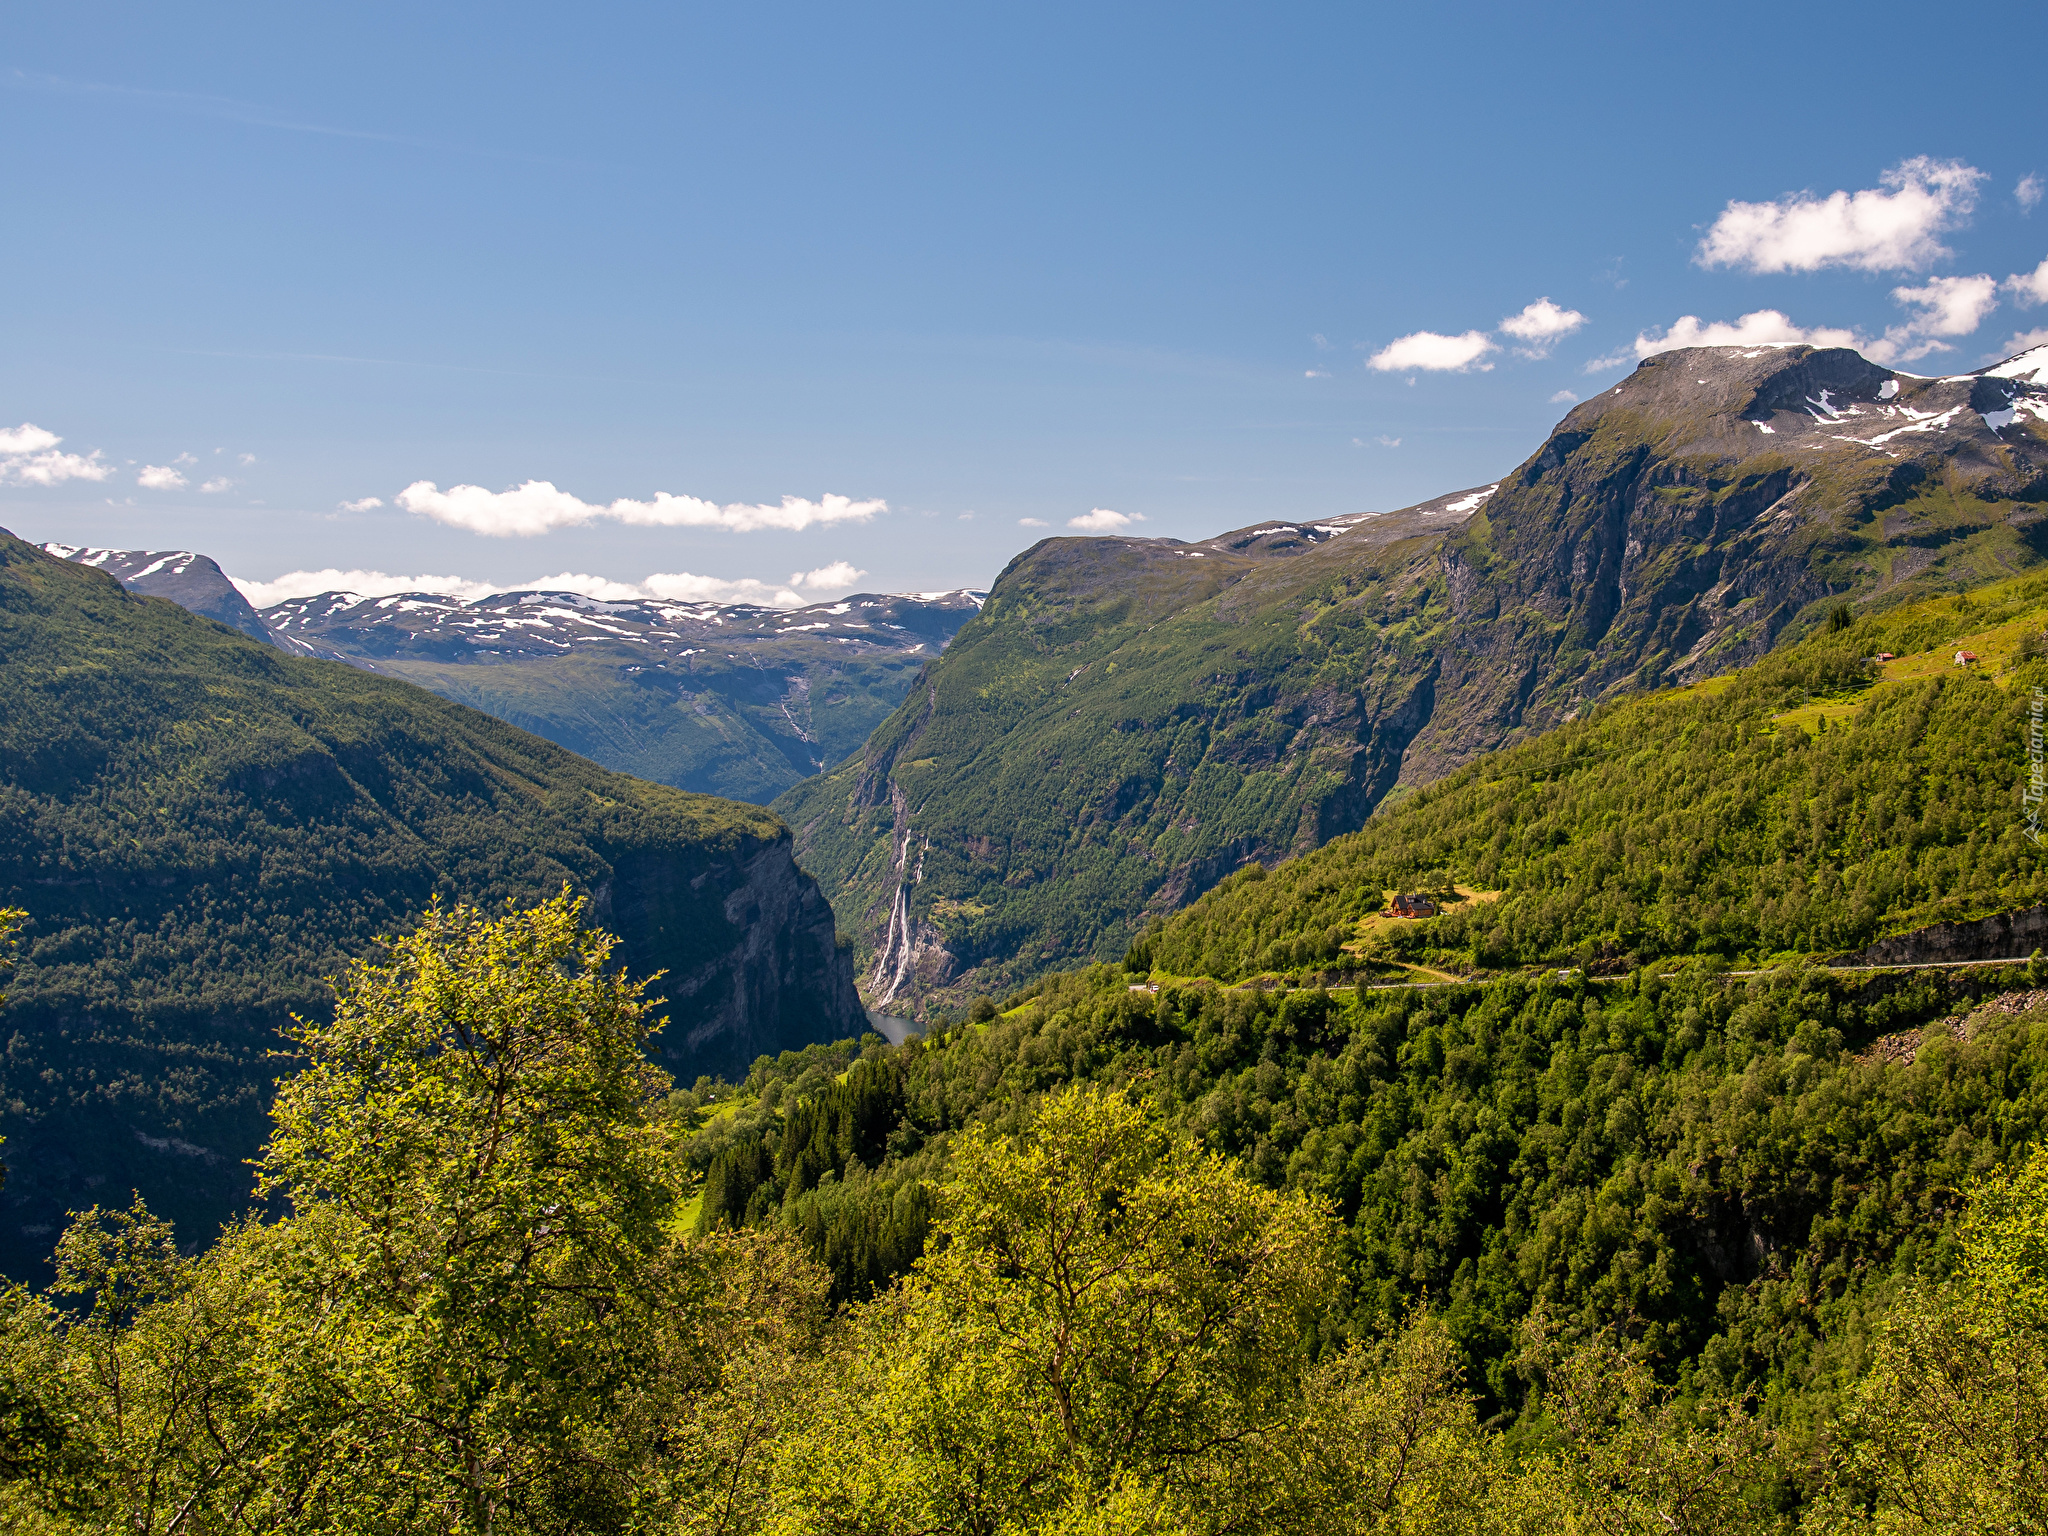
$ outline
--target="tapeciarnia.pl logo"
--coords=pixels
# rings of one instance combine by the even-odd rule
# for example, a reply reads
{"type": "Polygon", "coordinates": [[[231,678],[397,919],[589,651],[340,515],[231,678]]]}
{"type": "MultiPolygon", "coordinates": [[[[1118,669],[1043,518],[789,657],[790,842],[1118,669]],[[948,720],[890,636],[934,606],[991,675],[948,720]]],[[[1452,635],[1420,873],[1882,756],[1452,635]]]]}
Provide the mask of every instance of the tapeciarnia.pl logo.
{"type": "Polygon", "coordinates": [[[2048,782],[2048,775],[2044,775],[2044,691],[2037,686],[2031,692],[2027,731],[2028,778],[2023,800],[2027,825],[2024,833],[2038,846],[2042,840],[2041,807],[2044,796],[2044,782],[2048,782]]]}

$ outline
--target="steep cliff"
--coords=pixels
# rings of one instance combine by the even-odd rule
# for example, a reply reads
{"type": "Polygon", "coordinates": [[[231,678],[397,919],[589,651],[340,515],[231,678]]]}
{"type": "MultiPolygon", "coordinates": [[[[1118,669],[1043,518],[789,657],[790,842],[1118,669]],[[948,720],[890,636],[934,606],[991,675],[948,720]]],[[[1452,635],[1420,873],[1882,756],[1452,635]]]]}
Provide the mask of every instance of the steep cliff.
{"type": "Polygon", "coordinates": [[[1006,568],[983,610],[856,756],[774,802],[862,948],[869,995],[896,1008],[922,995],[998,989],[1048,967],[1119,954],[1138,922],[1188,901],[1245,861],[1272,862],[1359,827],[1378,805],[1486,751],[1572,718],[1589,700],[1695,680],[1749,661],[1843,602],[1860,610],[2033,567],[2048,553],[2048,390],[2017,367],[1937,380],[1893,373],[1841,348],[1688,349],[1651,358],[1619,386],[1575,408],[1533,456],[1504,479],[1393,513],[1257,526],[1209,540],[1051,539],[1006,568]]]}
{"type": "Polygon", "coordinates": [[[622,938],[618,959],[670,1000],[655,1049],[678,1076],[743,1072],[755,1055],[860,1032],[866,1025],[827,902],[792,860],[788,829],[767,811],[618,776],[515,728],[411,686],[332,662],[292,658],[158,600],[128,595],[108,576],[0,535],[0,902],[31,913],[0,1031],[0,1125],[9,1177],[0,1197],[0,1268],[12,1274],[44,1255],[64,1210],[140,1190],[200,1239],[247,1194],[246,1159],[260,1142],[280,1023],[328,1005],[324,981],[432,900],[533,901],[568,884],[589,897],[591,917],[622,938]]]}

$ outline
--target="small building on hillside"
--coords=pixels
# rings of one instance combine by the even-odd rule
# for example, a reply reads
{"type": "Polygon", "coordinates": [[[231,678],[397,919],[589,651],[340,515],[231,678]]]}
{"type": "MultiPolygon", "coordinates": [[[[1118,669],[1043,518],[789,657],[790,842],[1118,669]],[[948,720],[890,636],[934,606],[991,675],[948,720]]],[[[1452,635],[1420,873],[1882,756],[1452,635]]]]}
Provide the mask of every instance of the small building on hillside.
{"type": "Polygon", "coordinates": [[[1964,650],[1958,650],[1954,657],[1954,664],[1960,667],[1966,667],[1975,665],[1979,659],[1975,652],[1964,650]]]}
{"type": "Polygon", "coordinates": [[[1422,918],[1436,915],[1438,909],[1436,904],[1430,897],[1418,894],[1401,893],[1396,895],[1383,915],[1405,918],[1422,918]]]}

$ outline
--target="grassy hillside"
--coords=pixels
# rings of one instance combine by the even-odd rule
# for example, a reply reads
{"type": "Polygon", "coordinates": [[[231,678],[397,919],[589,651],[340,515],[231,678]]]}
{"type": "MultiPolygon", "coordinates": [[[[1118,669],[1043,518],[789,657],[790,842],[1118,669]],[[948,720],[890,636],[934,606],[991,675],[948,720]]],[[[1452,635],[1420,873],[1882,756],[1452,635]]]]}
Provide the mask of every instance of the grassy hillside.
{"type": "Polygon", "coordinates": [[[43,1256],[64,1208],[136,1186],[199,1235],[247,1190],[243,1160],[258,1144],[280,1022],[327,1006],[324,980],[381,933],[401,930],[433,897],[531,901],[569,884],[589,897],[592,916],[620,934],[635,972],[661,971],[674,1022],[658,1043],[678,1072],[743,1071],[756,1054],[856,1030],[862,1021],[826,903],[790,861],[786,829],[767,811],[627,779],[474,711],[338,663],[294,659],[164,601],[130,596],[110,577],[0,536],[0,903],[28,909],[0,1054],[0,1131],[8,1138],[0,1271],[43,1256]]]}
{"type": "Polygon", "coordinates": [[[1149,932],[1140,952],[1163,972],[1235,980],[1265,972],[1301,974],[1404,959],[1468,970],[1576,960],[1608,968],[1703,951],[1742,961],[1861,948],[1884,934],[2048,901],[2048,879],[2025,812],[2027,714],[2035,687],[2048,687],[2048,580],[2035,576],[1898,608],[1813,637],[1720,680],[1609,706],[1537,740],[1487,757],[1377,815],[1362,831],[1272,871],[1246,870],[1149,932]],[[1461,885],[1499,897],[1458,903],[1433,921],[1375,922],[1391,890],[1461,885]],[[1977,653],[1977,667],[1956,667],[1958,649],[1977,653]]]}
{"type": "Polygon", "coordinates": [[[1005,989],[1049,968],[1116,956],[1150,917],[1179,907],[1250,859],[1269,866],[1360,827],[1381,802],[1442,778],[1484,752],[1568,723],[1603,701],[1708,678],[1761,656],[1847,600],[1858,615],[2023,573],[2041,563],[2048,487],[2048,391],[2002,436],[1982,423],[2019,386],[1992,379],[1913,381],[1845,351],[1704,349],[1662,355],[1564,419],[1547,443],[1488,496],[1467,492],[1386,516],[1307,526],[1269,524],[1194,544],[1132,539],[1049,539],[1011,563],[984,608],[860,754],[775,802],[865,953],[869,991],[897,1006],[1005,989]]]}

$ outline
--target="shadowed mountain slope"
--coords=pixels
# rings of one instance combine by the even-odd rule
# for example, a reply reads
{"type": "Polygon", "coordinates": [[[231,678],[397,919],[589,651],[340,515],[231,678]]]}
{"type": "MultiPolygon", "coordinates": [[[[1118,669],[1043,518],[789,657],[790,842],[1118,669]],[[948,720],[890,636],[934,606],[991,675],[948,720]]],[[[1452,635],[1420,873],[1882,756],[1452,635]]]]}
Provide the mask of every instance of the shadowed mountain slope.
{"type": "Polygon", "coordinates": [[[419,689],[333,662],[293,658],[159,600],[129,595],[109,576],[0,535],[0,902],[31,913],[0,1029],[0,1132],[7,1137],[0,1270],[44,1256],[65,1208],[124,1198],[131,1186],[200,1235],[247,1194],[246,1159],[260,1142],[280,1023],[327,1006],[326,978],[434,899],[534,902],[568,883],[589,898],[591,918],[622,937],[618,960],[640,975],[660,970],[671,1022],[655,1047],[677,1074],[742,1073],[756,1055],[860,1032],[865,1023],[826,900],[792,860],[787,829],[767,811],[618,776],[549,743],[419,689]]]}
{"type": "Polygon", "coordinates": [[[998,990],[1045,969],[1118,954],[1147,915],[1175,909],[1248,860],[1271,863],[1359,827],[1377,806],[1490,750],[1573,719],[1589,701],[1706,678],[1756,658],[1842,601],[1861,611],[2034,568],[2048,550],[2048,390],[2014,368],[1940,380],[1893,373],[1841,348],[1702,348],[1663,354],[1568,415],[1536,454],[1501,481],[1390,514],[1259,526],[1211,540],[1046,539],[1010,563],[985,607],[858,754],[775,802],[863,950],[870,996],[896,1007],[924,993],[998,990]]]}

